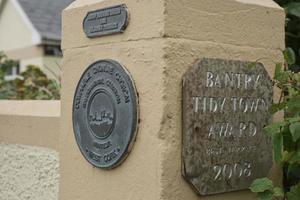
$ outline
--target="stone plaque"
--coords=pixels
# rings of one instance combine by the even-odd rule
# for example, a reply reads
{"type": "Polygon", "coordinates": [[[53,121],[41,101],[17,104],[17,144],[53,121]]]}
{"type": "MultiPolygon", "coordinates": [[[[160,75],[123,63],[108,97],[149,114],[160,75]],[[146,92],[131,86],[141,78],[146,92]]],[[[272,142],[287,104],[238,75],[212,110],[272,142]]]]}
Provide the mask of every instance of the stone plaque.
{"type": "Polygon", "coordinates": [[[133,144],[137,132],[138,110],[138,103],[137,94],[132,80],[127,71],[118,62],[111,60],[99,60],[88,67],[82,75],[80,80],[77,86],[73,102],[73,127],[76,140],[81,152],[88,162],[97,167],[109,169],[118,166],[127,156],[133,144]]]}
{"type": "Polygon", "coordinates": [[[229,60],[213,59],[203,59],[197,63],[187,71],[183,78],[183,127],[182,174],[187,181],[195,190],[199,195],[206,195],[226,192],[238,190],[247,189],[253,180],[267,175],[272,165],[272,151],[270,139],[263,134],[263,127],[269,123],[271,119],[268,109],[272,102],[272,83],[270,78],[264,67],[261,63],[255,63],[229,60]]]}
{"type": "Polygon", "coordinates": [[[83,28],[85,33],[87,37],[94,37],[123,32],[126,28],[129,20],[128,21],[129,17],[126,5],[122,4],[123,5],[119,5],[111,7],[101,9],[89,12],[87,14],[83,21],[83,28]]]}

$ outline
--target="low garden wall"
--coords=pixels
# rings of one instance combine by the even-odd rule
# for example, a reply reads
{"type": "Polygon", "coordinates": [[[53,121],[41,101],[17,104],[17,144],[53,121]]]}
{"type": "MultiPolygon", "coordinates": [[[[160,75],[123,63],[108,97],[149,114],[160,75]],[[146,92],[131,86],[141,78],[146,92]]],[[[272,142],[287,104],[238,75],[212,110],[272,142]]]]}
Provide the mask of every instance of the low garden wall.
{"type": "Polygon", "coordinates": [[[59,126],[60,114],[60,101],[5,101],[0,101],[0,179],[0,199],[19,200],[19,199],[44,200],[58,200],[59,167],[58,141],[60,125],[59,126]]]}

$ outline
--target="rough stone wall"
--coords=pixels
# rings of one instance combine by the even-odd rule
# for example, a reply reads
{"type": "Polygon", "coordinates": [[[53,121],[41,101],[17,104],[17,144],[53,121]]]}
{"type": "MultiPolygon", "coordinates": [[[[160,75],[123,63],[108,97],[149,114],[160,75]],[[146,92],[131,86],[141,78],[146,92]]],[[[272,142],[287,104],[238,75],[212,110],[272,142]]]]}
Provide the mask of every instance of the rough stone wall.
{"type": "Polygon", "coordinates": [[[29,146],[13,144],[6,144],[0,143],[0,200],[58,200],[58,191],[59,175],[58,171],[59,165],[59,159],[58,154],[56,151],[40,147],[29,146]]]}

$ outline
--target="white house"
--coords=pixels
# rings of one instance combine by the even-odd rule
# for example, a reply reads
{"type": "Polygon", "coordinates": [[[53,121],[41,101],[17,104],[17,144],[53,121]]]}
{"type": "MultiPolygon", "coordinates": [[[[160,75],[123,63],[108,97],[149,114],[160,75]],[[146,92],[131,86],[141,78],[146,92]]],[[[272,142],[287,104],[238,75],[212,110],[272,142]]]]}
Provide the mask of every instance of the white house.
{"type": "Polygon", "coordinates": [[[32,64],[39,66],[50,78],[55,78],[60,76],[60,69],[59,65],[61,57],[60,43],[61,39],[61,11],[74,0],[0,0],[0,51],[4,51],[8,57],[19,61],[19,66],[16,66],[10,73],[11,78],[15,77],[20,71],[24,70],[27,65],[32,64]]]}

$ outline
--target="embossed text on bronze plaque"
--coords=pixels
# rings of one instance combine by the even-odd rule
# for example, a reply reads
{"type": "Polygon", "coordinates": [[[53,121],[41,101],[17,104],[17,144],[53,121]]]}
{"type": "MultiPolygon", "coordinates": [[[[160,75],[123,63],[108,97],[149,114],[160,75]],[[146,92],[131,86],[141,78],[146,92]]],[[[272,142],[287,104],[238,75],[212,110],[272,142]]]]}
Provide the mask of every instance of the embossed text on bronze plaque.
{"type": "Polygon", "coordinates": [[[196,192],[202,195],[221,193],[231,191],[240,190],[248,188],[253,180],[267,175],[272,165],[272,158],[271,143],[270,139],[263,134],[263,127],[270,122],[271,118],[268,109],[272,102],[272,84],[269,76],[264,67],[261,63],[255,63],[239,61],[216,59],[202,59],[187,71],[183,78],[183,127],[182,172],[183,176],[196,192]]]}
{"type": "Polygon", "coordinates": [[[137,93],[135,89],[134,84],[130,76],[123,66],[113,60],[99,60],[89,66],[82,75],[80,80],[77,86],[73,102],[73,128],[78,146],[81,152],[88,162],[97,167],[109,169],[118,166],[126,158],[130,151],[137,132],[138,120],[138,104],[137,93]]]}
{"type": "Polygon", "coordinates": [[[122,33],[126,28],[128,24],[129,19],[129,15],[125,4],[121,4],[123,5],[112,6],[114,7],[109,7],[93,11],[88,12],[86,16],[83,21],[83,29],[87,37],[91,37],[89,38],[100,36],[112,34],[117,33],[122,33]]]}

